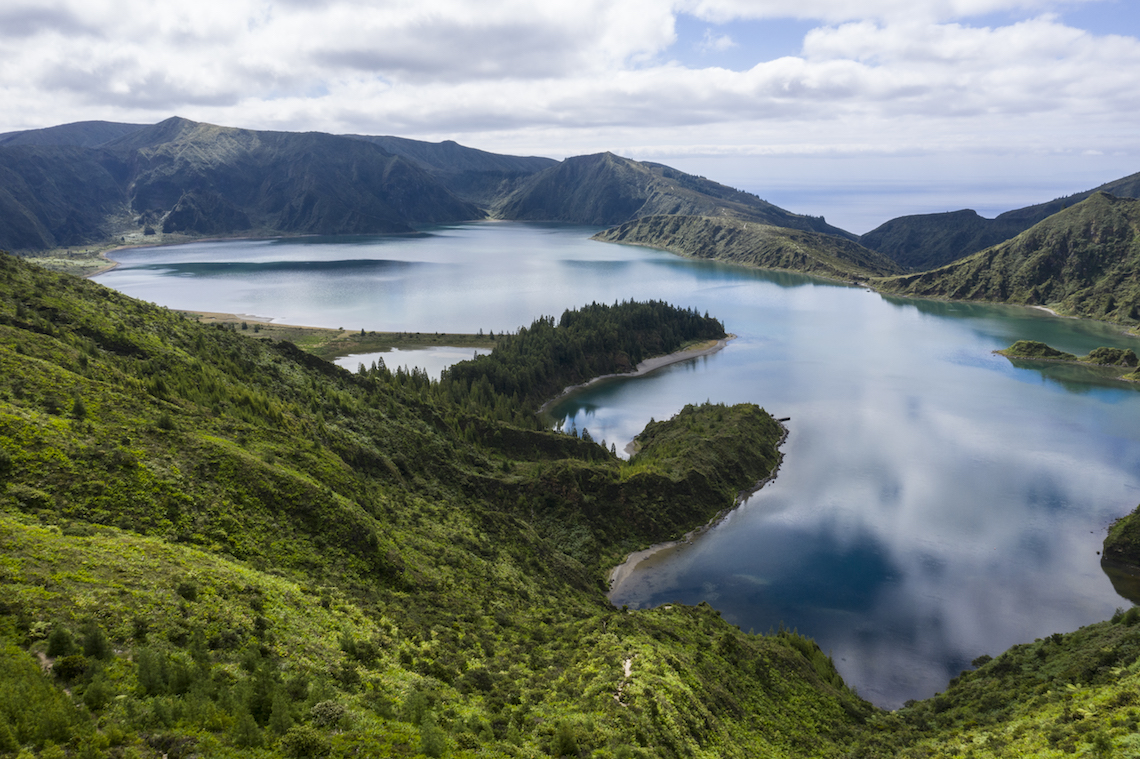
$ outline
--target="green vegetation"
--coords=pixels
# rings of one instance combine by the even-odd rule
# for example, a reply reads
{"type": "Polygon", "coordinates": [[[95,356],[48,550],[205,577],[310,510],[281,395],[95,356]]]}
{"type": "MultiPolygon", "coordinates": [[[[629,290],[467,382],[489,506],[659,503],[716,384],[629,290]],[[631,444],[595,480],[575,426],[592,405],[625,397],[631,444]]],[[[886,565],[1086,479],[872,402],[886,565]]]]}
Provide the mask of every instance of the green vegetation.
{"type": "Polygon", "coordinates": [[[1111,524],[1104,542],[1103,557],[1104,561],[1140,570],[1140,506],[1131,513],[1111,524]]]}
{"type": "Polygon", "coordinates": [[[745,219],[760,224],[835,236],[847,240],[855,238],[849,233],[827,224],[823,217],[795,214],[745,192],[659,164],[636,161],[608,153],[571,157],[521,180],[517,187],[492,202],[489,209],[496,218],[519,220],[556,221],[605,226],[620,224],[651,216],[678,216],[683,218],[701,216],[745,219]]]}
{"type": "Polygon", "coordinates": [[[905,216],[890,220],[858,238],[861,245],[885,255],[908,271],[922,271],[937,268],[1014,237],[1042,219],[985,219],[970,209],[951,212],[905,216]]]}
{"type": "MultiPolygon", "coordinates": [[[[742,633],[705,604],[629,612],[611,607],[603,596],[605,571],[630,550],[677,536],[711,518],[778,465],[781,427],[751,404],[689,406],[672,419],[648,424],[629,463],[589,439],[545,430],[533,412],[544,386],[607,370],[632,350],[621,333],[662,350],[724,329],[715,320],[663,304],[593,305],[498,338],[491,359],[468,362],[439,382],[378,364],[352,374],[250,330],[207,324],[5,256],[0,258],[0,756],[81,757],[567,756],[626,757],[1130,755],[1140,714],[1140,610],[1122,611],[1111,621],[1014,648],[955,679],[945,693],[890,714],[875,709],[845,687],[828,657],[809,639],[784,629],[765,636],[742,633]],[[526,382],[496,390],[504,367],[524,367],[526,382]],[[567,360],[545,372],[551,351],[567,360]]],[[[1125,558],[1110,546],[1127,541],[1131,520],[1121,520],[1106,543],[1106,559],[1125,558]]]]}
{"type": "Polygon", "coordinates": [[[1080,359],[1075,355],[1055,349],[1042,342],[1027,340],[1016,341],[1009,349],[1000,350],[996,352],[1007,357],[1059,361],[1079,361],[1080,359]]]}
{"type": "MultiPolygon", "coordinates": [[[[778,451],[771,441],[783,438],[783,430],[774,419],[752,404],[740,404],[731,407],[704,404],[700,406],[687,405],[672,419],[660,422],[652,420],[633,441],[637,451],[630,462],[639,467],[653,467],[667,471],[687,471],[712,481],[721,478],[726,486],[738,490],[751,489],[757,484],[753,475],[757,471],[767,471],[772,476],[779,464],[778,451]],[[725,478],[726,463],[731,463],[735,470],[731,478],[725,478]]],[[[737,498],[738,492],[724,492],[725,497],[737,498]]]]}
{"type": "Polygon", "coordinates": [[[473,391],[481,386],[500,396],[518,398],[525,407],[534,409],[566,387],[608,374],[632,372],[643,359],[674,352],[691,343],[727,337],[723,325],[717,320],[690,310],[680,310],[661,302],[651,301],[610,306],[595,303],[581,309],[564,312],[556,328],[553,318],[540,319],[499,342],[492,353],[456,365],[444,373],[443,386],[461,383],[473,391]]]}
{"type": "Polygon", "coordinates": [[[896,217],[857,239],[862,245],[886,255],[909,271],[922,271],[941,267],[979,251],[1010,239],[1049,217],[1083,201],[1101,191],[1120,198],[1140,198],[1140,174],[1134,174],[1089,190],[1043,203],[1003,213],[993,219],[982,218],[973,210],[896,217]]]}
{"type": "MultiPolygon", "coordinates": [[[[678,535],[731,504],[733,493],[772,472],[780,430],[760,408],[706,405],[655,428],[640,455],[626,464],[595,442],[541,428],[529,403],[494,392],[495,362],[468,378],[433,383],[419,372],[344,371],[287,344],[134,301],[88,281],[51,273],[3,255],[0,271],[0,753],[60,757],[452,755],[735,756],[842,755],[873,709],[844,687],[827,657],[809,640],[790,633],[766,637],[743,634],[705,605],[626,614],[604,600],[602,577],[623,551],[678,535]],[[725,461],[678,455],[680,445],[701,451],[706,436],[725,461]]],[[[661,318],[640,332],[647,344],[667,346],[691,324],[714,322],[662,304],[629,304],[571,312],[555,328],[549,318],[498,342],[505,361],[543,355],[523,349],[539,334],[562,346],[562,333],[604,346],[574,324],[596,317],[599,325],[648,312],[661,318]]]]}
{"type": "Polygon", "coordinates": [[[719,260],[763,268],[803,272],[841,280],[858,280],[900,272],[902,268],[886,257],[841,237],[809,231],[799,231],[745,218],[714,216],[657,215],[640,218],[597,234],[594,239],[653,247],[688,257],[719,260]]]}
{"type": "Polygon", "coordinates": [[[876,280],[872,283],[879,290],[905,295],[1045,306],[1061,314],[1097,319],[1134,326],[1140,324],[1140,280],[1137,265],[1140,260],[1140,201],[1098,193],[1047,218],[1014,238],[943,267],[923,273],[876,280]]]}
{"type": "Polygon", "coordinates": [[[1119,610],[1112,620],[1016,646],[996,657],[981,656],[972,663],[978,669],[961,673],[944,693],[889,714],[877,715],[852,755],[871,757],[1039,757],[1134,757],[1140,747],[1137,729],[1140,719],[1140,608],[1125,612],[1119,610]]]}
{"type": "Polygon", "coordinates": [[[1016,342],[1007,349],[994,351],[1012,360],[1045,361],[1087,365],[1093,367],[1107,367],[1117,370],[1115,376],[1132,381],[1140,381],[1140,372],[1138,372],[1138,358],[1134,350],[1108,347],[1099,347],[1082,357],[1055,349],[1038,341],[1023,340],[1016,342]]]}

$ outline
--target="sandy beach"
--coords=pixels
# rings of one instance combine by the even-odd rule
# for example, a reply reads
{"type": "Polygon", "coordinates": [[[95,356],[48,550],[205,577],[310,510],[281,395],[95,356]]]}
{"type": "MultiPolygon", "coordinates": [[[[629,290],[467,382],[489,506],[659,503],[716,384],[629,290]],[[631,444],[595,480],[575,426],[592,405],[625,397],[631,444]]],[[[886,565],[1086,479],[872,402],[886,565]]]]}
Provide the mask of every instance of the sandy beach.
{"type": "Polygon", "coordinates": [[[736,335],[730,334],[726,337],[715,341],[711,341],[677,352],[644,360],[638,364],[634,371],[626,373],[603,375],[584,383],[567,387],[557,396],[544,403],[537,413],[546,413],[551,406],[569,394],[602,381],[617,378],[632,378],[642,376],[669,365],[712,354],[722,350],[730,340],[735,339],[736,335]]]}

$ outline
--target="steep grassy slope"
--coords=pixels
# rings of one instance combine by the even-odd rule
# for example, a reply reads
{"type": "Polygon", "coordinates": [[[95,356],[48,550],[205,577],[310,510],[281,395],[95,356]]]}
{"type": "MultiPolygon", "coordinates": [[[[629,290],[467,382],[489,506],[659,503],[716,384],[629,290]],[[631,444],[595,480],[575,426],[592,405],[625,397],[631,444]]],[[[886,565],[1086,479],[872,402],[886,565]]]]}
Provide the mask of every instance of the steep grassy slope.
{"type": "Polygon", "coordinates": [[[96,148],[22,145],[0,146],[0,174],[4,188],[0,195],[0,246],[26,251],[116,239],[144,226],[167,233],[230,234],[241,232],[326,234],[408,232],[412,225],[482,218],[484,212],[457,197],[415,164],[361,140],[316,133],[298,134],[231,129],[173,118],[156,125],[130,130],[96,148]]]}
{"type": "Polygon", "coordinates": [[[1124,198],[1140,198],[1140,173],[1103,184],[1094,189],[1044,203],[1006,212],[993,219],[985,219],[970,209],[945,213],[906,216],[893,219],[858,238],[861,244],[890,258],[907,270],[916,271],[937,268],[1012,238],[1052,215],[1077,204],[1100,192],[1124,198]]]}
{"type": "Polygon", "coordinates": [[[855,243],[829,235],[794,230],[736,218],[672,215],[641,218],[598,233],[593,239],[654,247],[690,257],[720,260],[770,269],[783,269],[842,279],[859,279],[890,274],[901,270],[892,261],[855,243]]]}
{"type": "Polygon", "coordinates": [[[875,281],[874,285],[882,290],[907,295],[1047,306],[1063,314],[1135,324],[1140,318],[1140,201],[1099,194],[1054,215],[1011,240],[944,267],[929,272],[875,281]]]}
{"type": "Polygon", "coordinates": [[[1067,756],[1134,757],[1140,747],[1137,729],[1140,722],[1140,609],[1134,608],[1107,621],[1066,634],[1057,633],[1035,642],[1018,645],[995,657],[983,656],[974,661],[977,670],[961,673],[944,693],[887,715],[880,715],[852,756],[913,758],[924,757],[1063,757],[1067,756]]]}
{"type": "Polygon", "coordinates": [[[488,207],[517,188],[526,178],[558,163],[552,159],[542,157],[501,155],[463,146],[450,140],[434,143],[389,136],[352,136],[376,144],[388,152],[408,159],[431,174],[460,198],[488,207]]]}
{"type": "MultiPolygon", "coordinates": [[[[175,118],[130,134],[104,146],[109,150],[128,153],[134,158],[128,193],[134,211],[159,215],[178,208],[190,195],[209,199],[216,213],[210,218],[248,219],[244,227],[237,223],[236,230],[252,227],[288,232],[330,234],[411,231],[411,223],[432,223],[481,217],[479,210],[455,197],[413,164],[360,140],[316,133],[256,132],[197,123],[175,118]]],[[[168,216],[164,222],[164,231],[218,231],[181,227],[168,216]]]]}
{"type": "Polygon", "coordinates": [[[765,638],[742,634],[705,605],[628,614],[607,605],[601,590],[602,569],[625,541],[648,542],[701,523],[706,508],[723,508],[741,483],[767,475],[780,430],[760,408],[706,406],[692,409],[665,438],[700,446],[683,428],[719,426],[741,444],[721,446],[723,460],[693,464],[647,445],[642,462],[622,463],[596,444],[540,429],[527,408],[487,392],[487,381],[431,383],[424,376],[375,368],[352,375],[285,344],[256,340],[126,298],[87,281],[54,275],[5,256],[0,261],[0,754],[27,747],[47,756],[353,756],[358,755],[839,756],[872,709],[844,688],[828,658],[811,641],[789,633],[765,638]]]}
{"type": "Polygon", "coordinates": [[[1028,228],[1032,224],[1019,220],[984,219],[971,209],[945,213],[907,216],[894,219],[859,237],[860,244],[887,257],[908,271],[920,271],[937,268],[973,253],[1011,238],[1028,228]]]}
{"type": "Polygon", "coordinates": [[[14,146],[0,149],[0,244],[11,248],[33,250],[80,245],[90,240],[108,237],[128,221],[128,203],[121,179],[126,169],[123,162],[111,154],[78,148],[14,146]]]}
{"type": "Polygon", "coordinates": [[[521,187],[493,207],[492,212],[501,218],[520,220],[550,220],[609,226],[652,215],[726,215],[746,218],[778,226],[852,238],[850,234],[829,225],[821,218],[794,214],[744,192],[658,164],[639,162],[607,153],[570,158],[527,179],[521,187]]]}

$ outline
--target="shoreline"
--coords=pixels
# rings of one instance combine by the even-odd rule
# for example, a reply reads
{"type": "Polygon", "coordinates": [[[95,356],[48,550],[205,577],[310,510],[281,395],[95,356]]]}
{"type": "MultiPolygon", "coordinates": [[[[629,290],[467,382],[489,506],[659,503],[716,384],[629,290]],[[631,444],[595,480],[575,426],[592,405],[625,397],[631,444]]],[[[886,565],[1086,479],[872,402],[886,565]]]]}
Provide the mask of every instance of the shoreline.
{"type": "Polygon", "coordinates": [[[1000,355],[1009,360],[1017,360],[1029,362],[1044,363],[1082,367],[1093,370],[1103,370],[1120,371],[1115,376],[1106,378],[1134,384],[1140,382],[1140,379],[1128,379],[1126,375],[1140,372],[1140,367],[1132,367],[1109,364],[1095,364],[1086,362],[1079,359],[1050,358],[1042,357],[1009,355],[1005,351],[1009,349],[998,349],[990,352],[995,355],[1000,355]]]}
{"type": "Polygon", "coordinates": [[[691,530],[678,539],[655,544],[627,555],[624,561],[611,569],[607,576],[607,590],[605,594],[610,603],[616,606],[612,597],[626,580],[631,576],[637,565],[658,554],[693,544],[695,540],[721,523],[745,502],[750,497],[775,479],[783,462],[783,452],[778,449],[785,444],[790,431],[784,423],[790,418],[776,419],[783,432],[777,444],[778,459],[775,466],[769,474],[750,488],[738,492],[732,505],[720,511],[705,524],[691,530]]]}
{"type": "Polygon", "coordinates": [[[639,363],[632,372],[602,375],[583,383],[566,387],[556,396],[543,403],[536,412],[541,415],[546,414],[551,406],[573,393],[602,381],[618,378],[632,378],[644,376],[664,367],[691,359],[714,354],[726,347],[728,342],[738,337],[734,334],[729,334],[725,337],[718,339],[711,346],[706,343],[661,356],[646,359],[639,363]]]}

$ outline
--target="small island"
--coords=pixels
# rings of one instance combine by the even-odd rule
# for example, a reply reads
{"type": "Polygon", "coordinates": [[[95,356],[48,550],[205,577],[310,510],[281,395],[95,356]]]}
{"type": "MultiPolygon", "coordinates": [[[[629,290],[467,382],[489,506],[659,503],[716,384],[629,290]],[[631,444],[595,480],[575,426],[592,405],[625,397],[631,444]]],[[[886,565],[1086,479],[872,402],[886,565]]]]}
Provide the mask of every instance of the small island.
{"type": "Polygon", "coordinates": [[[1090,366],[1114,368],[1124,370],[1119,377],[1129,381],[1140,381],[1140,373],[1137,368],[1140,361],[1133,350],[1108,347],[1099,347],[1082,357],[1058,350],[1042,342],[1027,340],[1018,340],[1007,349],[995,351],[995,353],[1014,359],[1082,364],[1090,366]]]}

